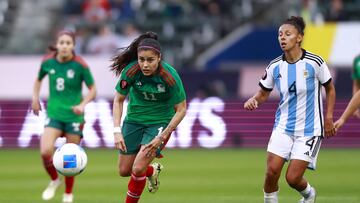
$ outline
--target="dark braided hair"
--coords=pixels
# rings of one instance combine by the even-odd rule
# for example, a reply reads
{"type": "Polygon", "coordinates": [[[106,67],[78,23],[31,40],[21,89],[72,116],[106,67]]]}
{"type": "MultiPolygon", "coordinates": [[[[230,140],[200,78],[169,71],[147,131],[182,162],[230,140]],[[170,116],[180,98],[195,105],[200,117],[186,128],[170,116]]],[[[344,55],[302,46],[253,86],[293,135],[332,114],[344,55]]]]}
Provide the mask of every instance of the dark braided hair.
{"type": "Polygon", "coordinates": [[[298,31],[301,35],[304,35],[304,32],[306,25],[303,18],[299,16],[291,16],[291,17],[285,20],[282,24],[289,24],[294,26],[298,31]]]}
{"type": "Polygon", "coordinates": [[[152,32],[146,32],[134,40],[128,47],[124,47],[119,49],[121,52],[117,55],[116,55],[110,60],[113,61],[113,62],[111,66],[111,71],[115,72],[116,76],[120,75],[122,70],[130,63],[138,59],[138,54],[136,53],[140,50],[145,50],[149,49],[154,51],[160,55],[161,53],[161,49],[160,44],[157,39],[158,39],[158,37],[156,33],[152,32]]]}

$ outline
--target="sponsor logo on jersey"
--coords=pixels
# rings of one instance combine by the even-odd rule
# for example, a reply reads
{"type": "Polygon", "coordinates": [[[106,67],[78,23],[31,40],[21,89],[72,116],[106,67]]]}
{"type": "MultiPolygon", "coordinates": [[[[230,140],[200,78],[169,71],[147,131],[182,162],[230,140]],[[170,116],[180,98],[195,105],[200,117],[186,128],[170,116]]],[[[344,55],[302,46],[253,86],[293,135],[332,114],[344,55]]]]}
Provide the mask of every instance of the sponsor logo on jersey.
{"type": "Polygon", "coordinates": [[[157,86],[158,92],[165,92],[165,88],[162,84],[158,84],[157,86]]]}
{"type": "Polygon", "coordinates": [[[277,79],[281,79],[282,77],[283,76],[279,73],[277,77],[277,79]]]}
{"type": "Polygon", "coordinates": [[[128,82],[125,80],[121,80],[120,82],[120,86],[122,89],[126,89],[128,86],[128,82]]]}
{"type": "Polygon", "coordinates": [[[141,81],[139,81],[135,84],[138,86],[142,86],[142,85],[141,81]]]}
{"type": "Polygon", "coordinates": [[[52,69],[48,72],[51,74],[55,74],[55,70],[53,69],[52,69]]]}
{"type": "Polygon", "coordinates": [[[74,70],[70,69],[67,71],[67,77],[71,79],[74,78],[75,73],[74,70]]]}

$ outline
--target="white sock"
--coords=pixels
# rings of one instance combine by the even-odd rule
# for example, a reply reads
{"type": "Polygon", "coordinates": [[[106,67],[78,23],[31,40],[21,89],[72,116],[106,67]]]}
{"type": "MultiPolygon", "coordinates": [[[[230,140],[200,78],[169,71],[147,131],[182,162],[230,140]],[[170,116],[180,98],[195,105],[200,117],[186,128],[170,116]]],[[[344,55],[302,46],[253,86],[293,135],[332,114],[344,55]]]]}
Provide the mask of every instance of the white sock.
{"type": "Polygon", "coordinates": [[[307,183],[307,187],[302,191],[299,193],[305,198],[307,198],[311,196],[312,188],[309,183],[307,183]]]}
{"type": "Polygon", "coordinates": [[[276,192],[268,193],[264,192],[264,203],[278,203],[278,191],[274,191],[276,192]]]}

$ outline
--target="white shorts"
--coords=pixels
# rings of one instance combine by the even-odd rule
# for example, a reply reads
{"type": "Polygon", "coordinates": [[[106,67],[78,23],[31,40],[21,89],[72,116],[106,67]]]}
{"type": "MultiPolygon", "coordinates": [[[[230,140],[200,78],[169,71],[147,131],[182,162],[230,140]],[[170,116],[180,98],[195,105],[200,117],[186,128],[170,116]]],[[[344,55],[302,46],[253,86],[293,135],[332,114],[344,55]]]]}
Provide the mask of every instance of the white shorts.
{"type": "Polygon", "coordinates": [[[280,133],[276,131],[273,131],[270,140],[268,144],[267,151],[277,155],[284,158],[284,159],[289,160],[295,159],[304,161],[309,162],[308,168],[314,170],[315,170],[316,166],[316,162],[321,143],[323,137],[319,136],[306,136],[308,137],[300,136],[291,136],[284,133],[280,133]]]}

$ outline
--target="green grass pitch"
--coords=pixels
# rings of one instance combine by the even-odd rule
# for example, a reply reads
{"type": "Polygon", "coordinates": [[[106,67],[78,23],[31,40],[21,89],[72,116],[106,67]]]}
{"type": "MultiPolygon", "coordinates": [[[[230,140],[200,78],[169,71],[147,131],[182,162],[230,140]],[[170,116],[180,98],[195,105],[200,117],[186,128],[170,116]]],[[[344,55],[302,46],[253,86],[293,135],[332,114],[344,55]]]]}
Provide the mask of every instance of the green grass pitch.
{"type": "MultiPolygon", "coordinates": [[[[250,203],[259,203],[263,201],[262,187],[263,183],[265,166],[265,157],[266,153],[264,149],[217,149],[213,150],[199,149],[192,149],[180,150],[166,149],[164,159],[159,160],[165,167],[160,178],[161,186],[157,194],[151,194],[145,189],[140,202],[147,203],[250,203]]],[[[321,149],[318,161],[318,167],[316,171],[307,171],[306,177],[318,191],[317,203],[360,203],[360,149],[321,149]]],[[[16,150],[0,149],[0,202],[13,203],[29,203],[42,202],[41,197],[42,190],[47,186],[49,179],[42,166],[38,150],[32,149],[16,150]]],[[[88,164],[86,170],[76,178],[74,190],[74,203],[117,203],[124,202],[127,186],[128,178],[123,178],[117,175],[117,151],[106,149],[86,149],[88,156],[88,164]]],[[[285,165],[280,182],[280,203],[296,203],[300,198],[299,194],[288,187],[284,179],[284,175],[287,165],[285,165]]],[[[54,199],[46,202],[53,203],[60,203],[64,189],[63,185],[58,191],[54,199]]]]}

